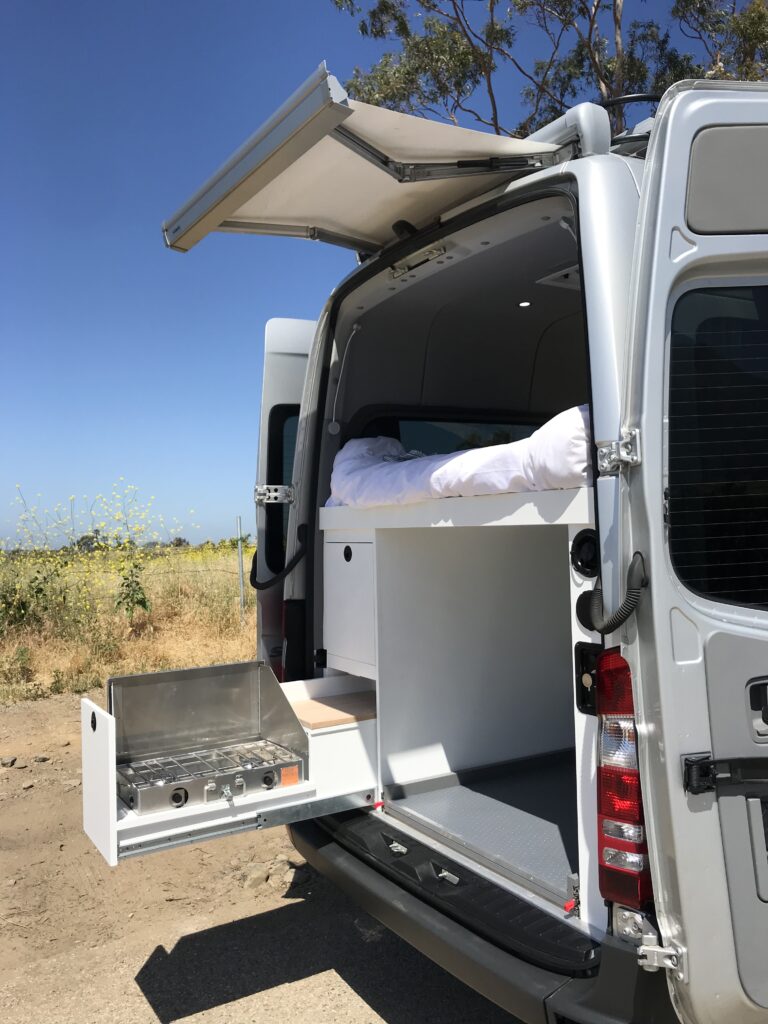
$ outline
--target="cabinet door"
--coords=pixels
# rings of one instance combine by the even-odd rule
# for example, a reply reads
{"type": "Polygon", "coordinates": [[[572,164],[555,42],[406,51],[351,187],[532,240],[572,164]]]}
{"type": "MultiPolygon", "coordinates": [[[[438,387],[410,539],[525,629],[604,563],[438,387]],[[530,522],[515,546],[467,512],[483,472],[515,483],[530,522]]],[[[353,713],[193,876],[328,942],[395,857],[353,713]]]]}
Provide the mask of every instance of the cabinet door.
{"type": "Polygon", "coordinates": [[[374,678],[376,669],[374,546],[372,542],[362,542],[358,540],[334,540],[326,540],[324,548],[324,643],[329,667],[350,671],[374,678]]]}

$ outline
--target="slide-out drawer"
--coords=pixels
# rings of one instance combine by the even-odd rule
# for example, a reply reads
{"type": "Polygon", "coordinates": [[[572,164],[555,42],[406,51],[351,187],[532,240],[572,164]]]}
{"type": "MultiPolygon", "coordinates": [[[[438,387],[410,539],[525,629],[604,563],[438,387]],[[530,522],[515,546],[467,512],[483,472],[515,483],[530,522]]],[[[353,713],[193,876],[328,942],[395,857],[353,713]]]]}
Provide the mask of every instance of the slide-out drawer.
{"type": "Polygon", "coordinates": [[[352,681],[325,679],[280,685],[268,666],[256,662],[111,679],[108,685],[109,707],[106,711],[87,698],[82,701],[83,828],[111,866],[126,857],[255,828],[284,824],[356,807],[370,806],[374,799],[376,772],[375,696],[372,691],[355,695],[352,681]],[[334,687],[348,692],[335,694],[334,687]]]}

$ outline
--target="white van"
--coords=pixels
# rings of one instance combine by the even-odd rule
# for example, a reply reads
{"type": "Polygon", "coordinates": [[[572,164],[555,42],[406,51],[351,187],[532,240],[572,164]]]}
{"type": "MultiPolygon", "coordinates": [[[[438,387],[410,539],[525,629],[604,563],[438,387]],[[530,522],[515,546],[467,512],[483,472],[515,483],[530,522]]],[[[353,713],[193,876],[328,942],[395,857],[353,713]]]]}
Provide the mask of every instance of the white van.
{"type": "Polygon", "coordinates": [[[612,140],[607,111],[585,103],[525,140],[504,139],[353,102],[322,66],[163,228],[168,246],[185,252],[213,230],[312,238],[354,249],[360,265],[333,293],[317,323],[279,319],[266,325],[258,487],[259,662],[109,680],[109,711],[83,700],[84,827],[111,865],[131,856],[246,829],[289,823],[296,848],[382,922],[452,973],[527,1023],[768,1022],[768,86],[718,82],[681,82],[664,95],[655,120],[612,140]]]}

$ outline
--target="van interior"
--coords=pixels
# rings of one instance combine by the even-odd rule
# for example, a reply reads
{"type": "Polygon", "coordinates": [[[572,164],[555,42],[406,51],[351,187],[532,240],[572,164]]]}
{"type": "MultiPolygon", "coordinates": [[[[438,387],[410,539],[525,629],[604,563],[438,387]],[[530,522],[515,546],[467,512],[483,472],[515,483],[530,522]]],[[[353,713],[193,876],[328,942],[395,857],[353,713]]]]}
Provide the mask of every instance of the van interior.
{"type": "MultiPolygon", "coordinates": [[[[378,601],[389,591],[397,597],[377,607],[379,638],[376,668],[380,769],[387,810],[405,824],[560,908],[572,894],[579,869],[571,572],[567,524],[376,531],[378,601]]],[[[369,279],[344,299],[337,321],[329,377],[319,475],[319,503],[327,501],[333,459],[345,441],[353,437],[394,436],[406,449],[430,454],[518,440],[564,409],[589,402],[588,362],[574,206],[564,194],[533,200],[463,229],[369,279]]],[[[323,609],[315,615],[315,647],[323,647],[323,609]]]]}

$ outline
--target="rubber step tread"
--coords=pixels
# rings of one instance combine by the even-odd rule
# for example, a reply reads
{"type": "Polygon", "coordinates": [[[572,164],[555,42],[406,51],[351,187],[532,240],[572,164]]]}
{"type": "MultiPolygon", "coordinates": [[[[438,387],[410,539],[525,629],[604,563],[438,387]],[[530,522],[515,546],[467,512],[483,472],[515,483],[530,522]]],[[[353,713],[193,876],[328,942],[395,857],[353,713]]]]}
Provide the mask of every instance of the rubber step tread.
{"type": "Polygon", "coordinates": [[[502,948],[537,966],[571,976],[589,976],[598,969],[601,944],[564,921],[435,851],[426,845],[401,832],[380,815],[366,811],[352,812],[317,820],[333,836],[334,840],[449,917],[502,948]],[[398,845],[408,852],[397,852],[398,845]]]}

